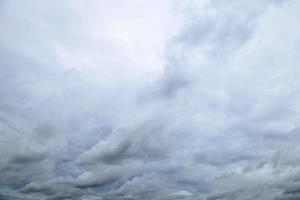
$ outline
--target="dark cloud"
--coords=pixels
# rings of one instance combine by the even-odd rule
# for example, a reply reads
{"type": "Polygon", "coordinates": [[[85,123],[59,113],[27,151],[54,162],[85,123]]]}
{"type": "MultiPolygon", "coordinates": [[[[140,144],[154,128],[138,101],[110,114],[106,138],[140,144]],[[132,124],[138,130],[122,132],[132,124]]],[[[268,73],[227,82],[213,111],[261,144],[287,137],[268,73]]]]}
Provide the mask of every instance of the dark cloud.
{"type": "Polygon", "coordinates": [[[51,195],[55,194],[55,190],[49,185],[41,183],[30,183],[26,185],[20,190],[20,192],[27,193],[42,193],[47,195],[51,195]]]}
{"type": "Polygon", "coordinates": [[[12,157],[10,162],[13,163],[24,164],[33,162],[37,162],[41,161],[46,158],[47,158],[47,152],[26,152],[27,151],[17,154],[13,157],[12,157]]]}

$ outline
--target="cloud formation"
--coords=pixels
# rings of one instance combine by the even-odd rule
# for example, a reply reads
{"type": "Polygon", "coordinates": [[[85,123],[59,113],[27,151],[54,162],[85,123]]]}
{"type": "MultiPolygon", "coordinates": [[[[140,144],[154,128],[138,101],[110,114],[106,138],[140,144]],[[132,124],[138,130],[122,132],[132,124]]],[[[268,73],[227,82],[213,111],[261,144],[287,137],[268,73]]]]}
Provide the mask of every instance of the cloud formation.
{"type": "Polygon", "coordinates": [[[61,199],[90,200],[128,199],[163,200],[286,200],[300,199],[299,141],[300,97],[299,69],[300,59],[300,31],[299,26],[300,4],[297,0],[217,1],[213,0],[197,1],[129,1],[124,5],[117,1],[65,1],[47,1],[41,3],[33,1],[20,2],[0,1],[0,22],[2,28],[0,41],[0,199],[51,200],[61,199]]]}

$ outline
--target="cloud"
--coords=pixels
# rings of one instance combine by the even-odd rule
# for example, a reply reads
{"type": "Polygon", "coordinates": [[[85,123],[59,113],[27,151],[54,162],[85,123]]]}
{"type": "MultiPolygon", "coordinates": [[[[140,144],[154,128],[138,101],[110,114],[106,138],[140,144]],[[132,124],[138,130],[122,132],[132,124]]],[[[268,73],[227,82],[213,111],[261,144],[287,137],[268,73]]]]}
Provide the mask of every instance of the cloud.
{"type": "Polygon", "coordinates": [[[116,1],[89,1],[85,3],[64,1],[57,3],[46,1],[42,4],[31,1],[24,3],[9,1],[1,2],[0,22],[4,28],[0,40],[0,198],[33,199],[163,199],[207,200],[248,199],[250,200],[299,199],[299,81],[299,4],[296,0],[282,1],[193,1],[156,1],[146,2],[134,1],[121,5],[116,1]]]}
{"type": "Polygon", "coordinates": [[[100,173],[86,172],[85,172],[75,179],[77,180],[74,181],[75,187],[81,188],[96,187],[98,187],[103,186],[114,182],[118,180],[121,176],[121,173],[115,170],[108,170],[110,171],[105,171],[100,173]]]}
{"type": "Polygon", "coordinates": [[[182,190],[177,191],[169,186],[165,177],[158,174],[145,174],[142,176],[135,177],[127,182],[122,186],[107,196],[108,199],[142,199],[140,198],[147,199],[182,199],[189,198],[192,194],[189,192],[182,190]]]}
{"type": "Polygon", "coordinates": [[[47,153],[43,152],[26,152],[26,151],[16,155],[12,158],[11,163],[20,163],[25,164],[23,163],[37,162],[42,160],[47,157],[47,153]]]}
{"type": "Polygon", "coordinates": [[[97,164],[97,162],[102,162],[108,164],[119,164],[127,160],[133,159],[148,161],[146,160],[158,159],[162,159],[167,156],[168,150],[166,139],[162,136],[163,129],[164,129],[160,123],[156,124],[158,122],[150,121],[151,122],[146,122],[133,128],[120,128],[115,130],[107,140],[101,140],[90,149],[84,152],[78,157],[77,162],[80,164],[97,164]]]}

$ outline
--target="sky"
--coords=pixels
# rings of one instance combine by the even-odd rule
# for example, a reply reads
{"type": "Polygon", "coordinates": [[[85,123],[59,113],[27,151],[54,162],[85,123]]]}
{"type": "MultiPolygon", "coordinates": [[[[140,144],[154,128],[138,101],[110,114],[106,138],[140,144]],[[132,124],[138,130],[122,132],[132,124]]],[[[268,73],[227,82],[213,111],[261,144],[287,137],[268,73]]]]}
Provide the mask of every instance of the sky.
{"type": "Polygon", "coordinates": [[[86,0],[34,1],[0,0],[0,200],[300,200],[300,0],[150,0],[86,0]]]}

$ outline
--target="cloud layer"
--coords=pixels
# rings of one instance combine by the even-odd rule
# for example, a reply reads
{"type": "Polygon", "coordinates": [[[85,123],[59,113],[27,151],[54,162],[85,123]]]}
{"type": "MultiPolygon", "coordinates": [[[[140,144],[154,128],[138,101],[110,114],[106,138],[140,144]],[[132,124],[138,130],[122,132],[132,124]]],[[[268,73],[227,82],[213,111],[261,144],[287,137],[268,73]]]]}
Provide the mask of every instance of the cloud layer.
{"type": "Polygon", "coordinates": [[[129,1],[125,4],[117,0],[109,1],[45,1],[41,3],[32,0],[24,2],[0,1],[0,195],[0,199],[51,200],[65,199],[92,200],[128,199],[163,200],[295,200],[300,198],[300,137],[299,133],[300,117],[300,30],[299,26],[300,4],[297,0],[210,1],[129,1]]]}

